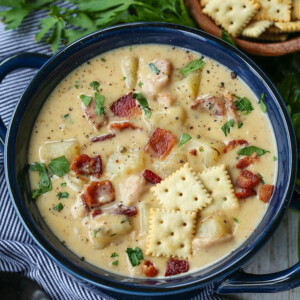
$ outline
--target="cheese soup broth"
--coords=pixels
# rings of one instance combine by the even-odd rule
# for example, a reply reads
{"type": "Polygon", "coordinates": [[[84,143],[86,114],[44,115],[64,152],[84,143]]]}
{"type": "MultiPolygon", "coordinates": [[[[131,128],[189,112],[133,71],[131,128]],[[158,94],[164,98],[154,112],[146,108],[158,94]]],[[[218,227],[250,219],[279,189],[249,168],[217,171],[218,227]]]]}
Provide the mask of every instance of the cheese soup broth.
{"type": "MultiPolygon", "coordinates": [[[[86,154],[92,157],[100,154],[104,171],[99,180],[110,180],[115,190],[115,201],[101,206],[102,214],[109,213],[122,199],[128,176],[135,174],[140,175],[144,169],[150,169],[162,178],[179,168],[188,160],[195,171],[202,172],[207,166],[201,157],[206,152],[197,149],[197,156],[190,155],[190,146],[206,137],[226,144],[232,140],[245,140],[250,144],[269,151],[246,168],[255,174],[260,173],[267,184],[273,184],[275,180],[275,163],[273,158],[276,153],[272,132],[266,114],[262,113],[258,100],[244,83],[229,70],[209,58],[203,58],[205,64],[201,71],[201,80],[197,96],[208,95],[219,96],[226,90],[232,93],[249,99],[254,109],[247,115],[238,112],[239,122],[244,124],[238,129],[236,124],[225,137],[221,128],[228,120],[227,115],[218,116],[201,109],[190,109],[195,99],[180,93],[176,87],[182,76],[179,70],[192,61],[201,58],[198,54],[174,47],[153,45],[142,45],[117,49],[103,54],[83,64],[67,76],[53,91],[44,105],[36,121],[32,134],[29,151],[29,163],[43,162],[43,148],[45,143],[64,140],[77,139],[80,154],[86,154]],[[132,91],[126,85],[126,77],[122,71],[121,64],[125,57],[137,57],[139,63],[134,90],[140,92],[147,98],[152,114],[149,120],[143,111],[136,118],[128,120],[131,124],[141,129],[128,129],[116,132],[114,138],[92,143],[91,138],[109,133],[108,126],[113,121],[124,121],[124,119],[115,117],[110,107],[118,99],[132,91]],[[176,143],[169,154],[163,159],[155,158],[147,153],[143,153],[142,166],[121,176],[106,175],[106,167],[112,154],[116,151],[126,151],[131,155],[130,148],[142,152],[152,133],[158,126],[169,131],[176,137],[176,143]],[[94,81],[100,82],[99,93],[106,97],[104,102],[108,122],[96,131],[89,123],[82,111],[80,95],[93,96],[95,92],[89,84],[94,81]],[[168,59],[173,67],[168,84],[160,90],[160,94],[169,94],[176,99],[174,103],[160,101],[147,90],[147,80],[153,71],[147,64],[160,59],[168,59]],[[178,148],[180,137],[185,133],[193,138],[178,148]],[[172,108],[183,108],[179,111],[175,110],[173,115],[164,114],[172,108]],[[171,155],[179,155],[177,161],[169,161],[171,155]],[[182,110],[185,115],[185,122],[182,122],[182,110]],[[156,112],[162,112],[161,116],[155,116],[156,112]],[[180,155],[184,156],[188,159],[180,159],[180,155]]],[[[130,219],[131,230],[102,249],[96,249],[91,240],[93,234],[89,228],[93,219],[91,215],[85,213],[78,218],[75,207],[83,187],[76,191],[65,177],[52,176],[52,190],[37,197],[36,202],[41,213],[47,224],[62,242],[79,256],[92,264],[116,273],[139,277],[144,276],[140,265],[133,267],[126,253],[126,249],[139,247],[142,251],[145,259],[150,260],[159,272],[157,276],[164,276],[168,258],[163,256],[157,257],[145,255],[148,230],[149,207],[162,207],[161,203],[155,198],[149,189],[153,185],[146,183],[143,192],[133,204],[138,210],[137,216],[123,217],[130,219]],[[57,193],[69,193],[69,197],[58,200],[57,193]],[[60,201],[64,208],[60,211],[53,209],[60,201]],[[111,257],[113,253],[117,253],[118,257],[111,257]],[[117,260],[117,265],[111,264],[117,260]]],[[[213,243],[209,246],[193,247],[193,254],[189,260],[190,270],[196,270],[214,262],[234,250],[252,233],[264,214],[267,204],[259,200],[258,196],[253,196],[239,200],[240,208],[224,212],[233,232],[230,239],[213,243]]],[[[218,156],[218,160],[209,165],[225,164],[234,185],[241,170],[235,167],[240,158],[237,154],[238,147],[218,156]]],[[[38,172],[30,172],[31,187],[36,190],[39,180],[38,172]]],[[[198,213],[198,222],[210,216],[209,206],[198,213]]]]}

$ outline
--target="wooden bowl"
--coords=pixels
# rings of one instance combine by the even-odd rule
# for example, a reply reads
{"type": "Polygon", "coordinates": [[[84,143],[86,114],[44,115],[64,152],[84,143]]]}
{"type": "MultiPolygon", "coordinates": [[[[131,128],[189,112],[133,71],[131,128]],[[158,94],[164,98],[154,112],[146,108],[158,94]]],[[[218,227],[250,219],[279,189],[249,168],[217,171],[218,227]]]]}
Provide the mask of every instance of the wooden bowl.
{"type": "MultiPolygon", "coordinates": [[[[233,38],[238,48],[249,54],[264,56],[278,56],[300,51],[300,36],[283,42],[265,43],[252,42],[238,38],[233,38]]],[[[190,12],[196,21],[200,26],[203,30],[221,39],[221,29],[207,16],[203,12],[199,0],[185,0],[187,6],[190,12]]]]}

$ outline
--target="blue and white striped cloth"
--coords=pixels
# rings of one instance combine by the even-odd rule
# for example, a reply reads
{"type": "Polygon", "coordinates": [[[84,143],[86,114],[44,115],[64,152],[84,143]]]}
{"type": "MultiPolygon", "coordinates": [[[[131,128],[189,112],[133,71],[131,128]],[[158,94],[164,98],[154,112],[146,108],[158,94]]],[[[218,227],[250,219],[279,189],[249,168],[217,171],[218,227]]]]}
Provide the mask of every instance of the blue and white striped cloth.
{"type": "MultiPolygon", "coordinates": [[[[0,271],[13,272],[17,272],[37,282],[46,292],[53,299],[79,300],[98,299],[112,299],[100,291],[83,282],[66,272],[53,262],[36,246],[20,222],[10,200],[8,191],[5,180],[3,164],[3,154],[0,152],[0,271]]],[[[7,56],[15,53],[24,51],[29,52],[37,52],[47,54],[52,54],[49,45],[34,42],[34,37],[38,29],[39,24],[38,19],[46,14],[44,12],[39,12],[27,17],[18,31],[5,31],[4,26],[0,21],[0,60],[7,56]]],[[[19,96],[37,70],[22,69],[9,74],[0,85],[0,115],[6,126],[7,126],[19,96]]],[[[223,299],[220,297],[212,294],[212,286],[206,287],[206,289],[199,291],[193,299],[223,299]]]]}

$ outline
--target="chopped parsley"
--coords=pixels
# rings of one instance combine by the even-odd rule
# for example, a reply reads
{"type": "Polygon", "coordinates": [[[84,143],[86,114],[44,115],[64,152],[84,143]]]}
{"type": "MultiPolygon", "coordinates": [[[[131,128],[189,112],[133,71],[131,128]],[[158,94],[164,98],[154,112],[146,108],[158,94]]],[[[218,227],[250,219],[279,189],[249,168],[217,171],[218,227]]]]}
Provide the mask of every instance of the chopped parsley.
{"type": "Polygon", "coordinates": [[[239,220],[237,218],[233,218],[233,220],[237,223],[239,223],[239,220]]]}
{"type": "Polygon", "coordinates": [[[61,198],[66,199],[69,197],[69,193],[65,192],[60,192],[55,196],[58,197],[58,200],[63,199],[61,198]]]}
{"type": "Polygon", "coordinates": [[[80,98],[83,102],[86,107],[89,106],[90,102],[91,102],[92,98],[93,97],[89,96],[83,94],[79,96],[81,97],[80,98]]]}
{"type": "Polygon", "coordinates": [[[63,116],[65,117],[63,118],[67,119],[69,116],[69,114],[67,114],[63,116]]]}
{"type": "Polygon", "coordinates": [[[160,71],[154,63],[149,63],[148,65],[153,72],[157,75],[161,72],[160,71]]]}
{"type": "Polygon", "coordinates": [[[230,120],[221,127],[221,129],[224,133],[226,137],[228,133],[229,135],[231,127],[234,127],[235,121],[231,119],[232,120],[230,120]]]}
{"type": "Polygon", "coordinates": [[[106,62],[106,59],[105,58],[101,58],[101,61],[106,62]]]}
{"type": "Polygon", "coordinates": [[[63,203],[59,203],[54,207],[54,211],[55,210],[59,212],[65,207],[61,204],[63,203]]]}
{"type": "Polygon", "coordinates": [[[134,267],[140,264],[140,261],[143,260],[143,256],[142,251],[140,248],[136,247],[135,249],[129,248],[127,248],[126,252],[131,263],[133,267],[134,267]]]}
{"type": "Polygon", "coordinates": [[[204,152],[204,149],[203,148],[199,148],[200,153],[201,152],[204,152]]]}
{"type": "Polygon", "coordinates": [[[258,175],[262,184],[264,185],[265,183],[264,178],[259,172],[258,175]]]}
{"type": "Polygon", "coordinates": [[[70,171],[69,167],[69,163],[65,157],[66,156],[62,156],[51,160],[48,166],[50,169],[56,176],[61,177],[70,171]]]}
{"type": "Polygon", "coordinates": [[[226,31],[222,29],[221,35],[221,39],[225,41],[234,47],[236,47],[237,49],[237,47],[234,41],[231,37],[226,31]]]}
{"type": "Polygon", "coordinates": [[[101,229],[101,228],[97,228],[93,230],[93,236],[95,239],[97,234],[101,229]]]}
{"type": "Polygon", "coordinates": [[[238,100],[234,102],[236,109],[242,112],[243,112],[244,115],[247,115],[250,111],[254,110],[254,109],[250,101],[245,97],[243,97],[241,98],[234,94],[233,95],[234,97],[238,99],[238,100]]]}
{"type": "Polygon", "coordinates": [[[141,87],[143,86],[143,82],[139,81],[138,85],[141,87]]]}
{"type": "Polygon", "coordinates": [[[113,252],[110,257],[118,257],[118,254],[115,252],[113,252]]]}
{"type": "Polygon", "coordinates": [[[99,92],[99,89],[98,89],[100,85],[101,84],[97,81],[94,81],[90,83],[90,87],[91,87],[97,92],[99,92]]]}
{"type": "Polygon", "coordinates": [[[64,182],[60,184],[62,185],[60,186],[64,187],[68,184],[65,182],[64,182]]]}
{"type": "Polygon", "coordinates": [[[75,88],[78,89],[79,87],[79,81],[75,81],[75,88]]]}
{"type": "Polygon", "coordinates": [[[243,125],[243,122],[239,122],[237,126],[239,130],[243,125]]]}
{"type": "Polygon", "coordinates": [[[151,116],[151,108],[150,110],[149,105],[147,99],[140,93],[134,93],[132,97],[132,98],[137,100],[143,109],[147,117],[150,118],[151,116]]]}
{"type": "Polygon", "coordinates": [[[262,93],[261,97],[258,103],[259,103],[261,108],[264,113],[268,112],[267,111],[267,108],[264,102],[264,99],[265,95],[266,94],[262,93]]]}
{"type": "Polygon", "coordinates": [[[38,189],[32,191],[32,198],[34,199],[41,194],[43,194],[51,190],[52,190],[52,185],[51,180],[49,174],[49,172],[46,167],[44,163],[40,163],[36,162],[34,164],[30,165],[29,169],[32,171],[38,171],[39,173],[40,180],[38,184],[38,189]]]}
{"type": "Polygon", "coordinates": [[[277,161],[277,157],[275,156],[273,156],[273,161],[277,161]]]}
{"type": "Polygon", "coordinates": [[[105,108],[104,103],[105,98],[104,96],[96,92],[95,95],[95,99],[96,113],[99,117],[100,115],[105,113],[106,107],[105,108]]]}
{"type": "Polygon", "coordinates": [[[193,137],[191,137],[191,136],[185,133],[184,132],[180,139],[180,141],[178,147],[182,146],[184,144],[193,137]]]}
{"type": "Polygon", "coordinates": [[[118,264],[118,260],[114,260],[116,261],[112,262],[112,265],[117,266],[118,264]]]}
{"type": "Polygon", "coordinates": [[[198,69],[204,68],[202,67],[206,64],[205,63],[202,59],[198,59],[196,60],[195,60],[191,62],[185,67],[181,69],[180,70],[180,71],[184,77],[188,75],[190,73],[198,69]]]}
{"type": "Polygon", "coordinates": [[[123,76],[123,80],[126,80],[126,78],[127,77],[123,76]]]}
{"type": "Polygon", "coordinates": [[[247,146],[249,147],[240,148],[237,153],[239,155],[251,156],[252,154],[256,152],[258,157],[259,156],[260,156],[266,153],[270,153],[271,152],[257,147],[255,146],[247,146]]]}

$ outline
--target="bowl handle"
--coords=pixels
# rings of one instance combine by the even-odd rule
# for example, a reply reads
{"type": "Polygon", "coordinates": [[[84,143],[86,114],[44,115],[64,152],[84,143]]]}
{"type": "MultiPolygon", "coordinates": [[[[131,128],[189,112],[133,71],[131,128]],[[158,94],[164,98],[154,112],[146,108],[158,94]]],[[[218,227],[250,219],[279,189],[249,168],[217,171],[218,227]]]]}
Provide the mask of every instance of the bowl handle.
{"type": "MultiPolygon", "coordinates": [[[[24,68],[31,68],[38,69],[42,67],[46,63],[50,56],[42,54],[36,53],[22,52],[24,53],[14,54],[7,57],[0,61],[0,84],[4,77],[8,74],[13,71],[17,69],[24,68]]],[[[0,150],[4,153],[4,148],[6,132],[7,130],[1,118],[0,119],[0,150]]]]}
{"type": "MultiPolygon", "coordinates": [[[[228,278],[219,284],[217,288],[217,293],[222,294],[245,293],[267,293],[287,291],[299,286],[300,286],[300,261],[293,266],[283,271],[277,272],[275,273],[259,275],[246,273],[242,269],[234,273],[231,278],[228,278]]],[[[296,187],[291,201],[290,206],[291,207],[298,212],[300,218],[300,192],[298,187],[296,187]]]]}

